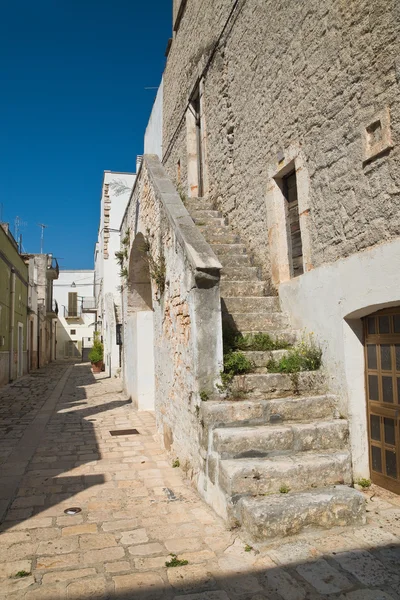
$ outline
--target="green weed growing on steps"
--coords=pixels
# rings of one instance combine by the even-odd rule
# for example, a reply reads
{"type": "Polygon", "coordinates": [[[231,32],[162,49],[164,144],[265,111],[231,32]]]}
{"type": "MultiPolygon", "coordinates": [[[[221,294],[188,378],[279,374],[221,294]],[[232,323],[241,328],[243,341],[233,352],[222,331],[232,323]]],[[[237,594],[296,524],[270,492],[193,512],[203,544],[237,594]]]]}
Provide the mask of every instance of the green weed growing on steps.
{"type": "Polygon", "coordinates": [[[268,334],[260,332],[258,333],[243,335],[233,331],[229,326],[224,326],[223,330],[224,352],[228,352],[231,350],[254,351],[269,351],[288,348],[290,345],[285,340],[277,338],[273,338],[268,334]]]}
{"type": "Polygon", "coordinates": [[[289,349],[286,355],[279,360],[272,358],[267,362],[267,371],[273,373],[297,373],[301,371],[314,371],[319,369],[322,364],[322,350],[316,343],[312,335],[312,333],[308,338],[304,338],[300,343],[289,349]]]}
{"type": "Polygon", "coordinates": [[[221,378],[223,385],[228,385],[232,380],[235,375],[242,375],[250,372],[254,367],[253,362],[248,359],[242,352],[236,351],[230,351],[224,355],[224,370],[221,374],[221,378]]]}

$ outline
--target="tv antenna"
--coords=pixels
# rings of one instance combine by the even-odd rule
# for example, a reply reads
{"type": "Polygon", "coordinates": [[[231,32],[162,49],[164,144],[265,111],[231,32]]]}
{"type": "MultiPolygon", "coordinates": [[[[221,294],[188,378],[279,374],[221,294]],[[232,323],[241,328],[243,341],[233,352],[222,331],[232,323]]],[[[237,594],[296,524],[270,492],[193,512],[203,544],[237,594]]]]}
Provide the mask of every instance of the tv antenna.
{"type": "Polygon", "coordinates": [[[43,254],[44,236],[44,229],[48,227],[48,226],[42,223],[39,223],[38,225],[41,229],[41,239],[40,250],[40,254],[43,254]]]}
{"type": "Polygon", "coordinates": [[[27,223],[21,220],[19,216],[16,216],[14,223],[14,236],[15,240],[18,240],[20,228],[25,226],[28,224],[27,223]]]}

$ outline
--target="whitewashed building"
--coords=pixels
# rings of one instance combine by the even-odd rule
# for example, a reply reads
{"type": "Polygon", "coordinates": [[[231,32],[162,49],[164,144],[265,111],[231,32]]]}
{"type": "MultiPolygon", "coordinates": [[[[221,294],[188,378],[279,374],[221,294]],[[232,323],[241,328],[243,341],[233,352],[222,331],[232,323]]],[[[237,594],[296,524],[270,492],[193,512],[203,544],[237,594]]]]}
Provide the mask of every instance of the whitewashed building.
{"type": "Polygon", "coordinates": [[[95,248],[95,302],[97,310],[98,327],[101,333],[104,345],[104,359],[107,373],[116,374],[121,367],[119,339],[120,335],[119,328],[121,321],[120,315],[121,297],[120,289],[121,281],[121,268],[118,263],[115,253],[120,250],[120,226],[136,177],[135,173],[128,173],[105,171],[102,186],[98,238],[95,248]]]}
{"type": "Polygon", "coordinates": [[[54,284],[54,298],[58,305],[58,315],[56,336],[57,340],[56,359],[69,358],[87,360],[87,354],[93,343],[93,339],[96,328],[96,309],[94,295],[94,270],[60,270],[58,279],[54,284]]]}

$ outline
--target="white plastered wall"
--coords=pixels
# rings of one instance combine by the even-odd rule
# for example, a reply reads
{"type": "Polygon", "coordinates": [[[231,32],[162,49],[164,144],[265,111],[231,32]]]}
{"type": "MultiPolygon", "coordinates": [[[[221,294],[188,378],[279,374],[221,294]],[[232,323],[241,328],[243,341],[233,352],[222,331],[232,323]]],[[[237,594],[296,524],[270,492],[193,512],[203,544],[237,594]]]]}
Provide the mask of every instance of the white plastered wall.
{"type": "Polygon", "coordinates": [[[330,390],[339,395],[339,411],[349,417],[350,431],[350,440],[355,480],[359,477],[369,477],[368,438],[367,432],[364,361],[363,331],[361,318],[369,314],[390,306],[400,305],[400,239],[377,246],[331,264],[325,265],[309,271],[301,276],[280,284],[279,291],[282,309],[289,314],[294,328],[314,333],[324,349],[324,363],[328,376],[330,390]]]}

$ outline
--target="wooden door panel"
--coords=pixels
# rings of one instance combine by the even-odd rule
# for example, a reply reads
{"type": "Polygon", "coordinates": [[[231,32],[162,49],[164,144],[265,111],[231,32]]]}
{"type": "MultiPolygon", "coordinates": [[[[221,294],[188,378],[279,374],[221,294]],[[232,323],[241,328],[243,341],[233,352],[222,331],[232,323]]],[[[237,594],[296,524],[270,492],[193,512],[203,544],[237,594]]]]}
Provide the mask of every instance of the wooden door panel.
{"type": "Polygon", "coordinates": [[[365,318],[365,353],[366,387],[370,463],[373,482],[395,492],[400,494],[400,308],[382,311],[365,318]]]}

